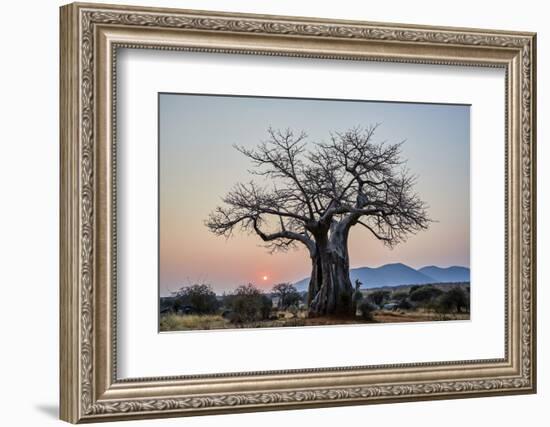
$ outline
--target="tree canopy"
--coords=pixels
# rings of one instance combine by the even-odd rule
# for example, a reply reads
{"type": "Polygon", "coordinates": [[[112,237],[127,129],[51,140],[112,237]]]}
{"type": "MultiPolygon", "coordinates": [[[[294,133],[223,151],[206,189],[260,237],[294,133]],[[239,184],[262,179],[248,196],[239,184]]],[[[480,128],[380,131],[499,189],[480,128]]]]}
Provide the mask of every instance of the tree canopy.
{"type": "Polygon", "coordinates": [[[270,185],[260,185],[256,182],[238,183],[223,198],[223,205],[216,208],[206,220],[206,225],[214,234],[229,236],[237,229],[256,233],[271,250],[285,250],[300,242],[311,251],[315,248],[313,234],[317,228],[323,225],[331,227],[337,222],[346,222],[350,225],[358,224],[366,228],[377,238],[390,247],[406,239],[408,234],[427,228],[429,221],[425,204],[413,190],[417,178],[409,172],[401,155],[402,142],[394,144],[373,141],[377,125],[365,129],[357,127],[344,132],[331,134],[328,142],[313,142],[308,149],[307,136],[304,132],[296,133],[289,129],[284,131],[268,129],[269,138],[254,149],[236,145],[236,149],[252,161],[253,168],[250,173],[267,179],[270,185]]]}

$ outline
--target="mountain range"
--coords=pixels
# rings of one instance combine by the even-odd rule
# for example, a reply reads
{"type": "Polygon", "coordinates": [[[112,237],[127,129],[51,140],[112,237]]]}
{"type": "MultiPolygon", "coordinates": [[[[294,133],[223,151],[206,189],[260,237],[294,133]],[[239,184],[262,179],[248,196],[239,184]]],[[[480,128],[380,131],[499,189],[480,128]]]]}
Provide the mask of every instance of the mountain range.
{"type": "MultiPolygon", "coordinates": [[[[453,266],[445,268],[434,266],[428,266],[418,269],[413,268],[401,263],[393,263],[384,265],[376,268],[364,267],[350,269],[350,278],[353,284],[358,279],[362,284],[360,289],[367,289],[388,286],[410,285],[434,283],[470,282],[470,268],[458,266],[453,266]]],[[[300,291],[307,291],[309,282],[309,278],[305,278],[293,284],[300,291]]]]}

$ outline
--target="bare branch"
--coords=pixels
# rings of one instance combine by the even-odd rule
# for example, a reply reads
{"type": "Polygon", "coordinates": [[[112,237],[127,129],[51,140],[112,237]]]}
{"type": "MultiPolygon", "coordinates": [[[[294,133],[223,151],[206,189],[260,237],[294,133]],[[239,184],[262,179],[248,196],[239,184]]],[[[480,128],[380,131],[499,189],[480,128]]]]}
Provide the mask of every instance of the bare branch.
{"type": "Polygon", "coordinates": [[[370,231],[374,237],[391,246],[403,241],[410,235],[427,228],[431,221],[427,214],[427,206],[413,190],[417,178],[408,171],[401,156],[401,148],[404,142],[389,144],[385,142],[373,142],[378,125],[362,128],[357,127],[344,132],[331,134],[328,142],[316,143],[307,151],[305,132],[296,135],[289,129],[282,131],[268,130],[269,138],[253,149],[236,145],[236,149],[250,159],[254,167],[251,173],[272,183],[273,189],[267,190],[254,183],[238,184],[222,199],[224,205],[215,209],[205,223],[213,233],[228,237],[237,229],[257,234],[273,250],[286,250],[299,242],[314,251],[316,236],[324,232],[346,232],[357,223],[370,231]]]}

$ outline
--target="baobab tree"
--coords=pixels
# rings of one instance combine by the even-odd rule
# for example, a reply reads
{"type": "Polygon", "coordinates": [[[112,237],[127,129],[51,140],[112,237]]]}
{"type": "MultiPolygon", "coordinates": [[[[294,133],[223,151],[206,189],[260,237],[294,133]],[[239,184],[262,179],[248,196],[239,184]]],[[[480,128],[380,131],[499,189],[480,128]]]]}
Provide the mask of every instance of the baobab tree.
{"type": "Polygon", "coordinates": [[[427,228],[430,222],[426,205],[413,190],[417,178],[409,172],[401,155],[402,142],[392,144],[372,141],[378,125],[365,128],[357,128],[331,134],[328,142],[314,142],[308,145],[305,133],[295,133],[289,129],[284,131],[269,129],[267,140],[252,148],[235,145],[236,149],[250,160],[253,167],[249,172],[260,179],[246,183],[238,183],[222,199],[223,205],[216,207],[205,222],[208,228],[217,235],[230,237],[235,230],[255,233],[270,251],[284,251],[299,245],[305,246],[311,259],[312,269],[308,290],[308,310],[310,316],[333,314],[353,315],[353,288],[349,275],[348,241],[351,228],[355,226],[364,227],[377,239],[390,247],[404,241],[409,235],[427,228]]]}

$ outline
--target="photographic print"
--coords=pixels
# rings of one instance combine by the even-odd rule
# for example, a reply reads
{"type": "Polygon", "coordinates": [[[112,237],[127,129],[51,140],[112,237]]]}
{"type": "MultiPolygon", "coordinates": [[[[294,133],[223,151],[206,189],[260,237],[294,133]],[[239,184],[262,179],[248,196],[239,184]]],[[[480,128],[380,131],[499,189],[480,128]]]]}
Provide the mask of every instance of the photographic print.
{"type": "Polygon", "coordinates": [[[404,322],[460,321],[470,319],[470,105],[168,93],[159,93],[159,328],[161,332],[244,328],[293,327],[404,322]]]}

